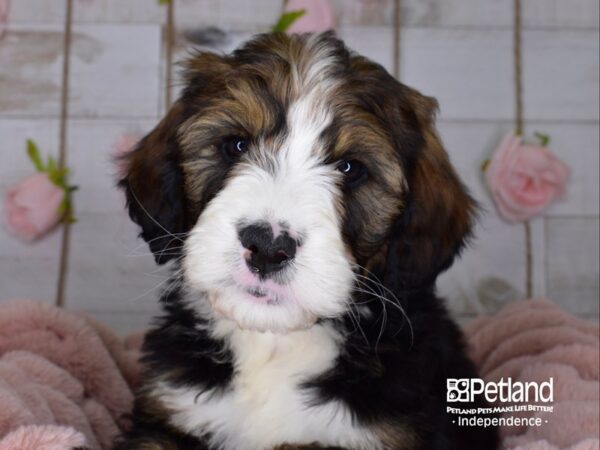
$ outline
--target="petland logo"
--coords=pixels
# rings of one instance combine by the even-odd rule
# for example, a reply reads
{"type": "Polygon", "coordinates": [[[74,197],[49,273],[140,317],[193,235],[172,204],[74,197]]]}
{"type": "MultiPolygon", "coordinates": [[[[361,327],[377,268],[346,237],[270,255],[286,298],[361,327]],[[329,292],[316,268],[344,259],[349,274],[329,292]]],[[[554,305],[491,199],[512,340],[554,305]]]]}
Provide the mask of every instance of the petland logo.
{"type": "Polygon", "coordinates": [[[463,379],[447,379],[447,402],[474,402],[475,396],[483,394],[488,402],[492,404],[499,402],[506,403],[520,403],[539,402],[546,403],[553,402],[553,378],[541,383],[533,382],[513,382],[511,378],[501,379],[497,382],[487,382],[478,378],[465,378],[463,379]]]}

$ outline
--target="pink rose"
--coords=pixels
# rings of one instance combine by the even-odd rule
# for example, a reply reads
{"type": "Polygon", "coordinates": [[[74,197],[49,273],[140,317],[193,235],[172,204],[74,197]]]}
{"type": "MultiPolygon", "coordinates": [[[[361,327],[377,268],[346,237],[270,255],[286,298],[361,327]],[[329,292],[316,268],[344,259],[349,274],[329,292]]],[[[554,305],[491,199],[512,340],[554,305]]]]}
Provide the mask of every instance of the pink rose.
{"type": "Polygon", "coordinates": [[[49,178],[47,173],[39,172],[27,178],[9,190],[5,199],[5,213],[7,226],[10,232],[27,241],[33,241],[53,228],[61,219],[59,208],[65,196],[64,189],[54,184],[49,178]]]}
{"type": "Polygon", "coordinates": [[[335,28],[335,21],[331,5],[329,0],[290,0],[286,3],[285,12],[304,10],[305,14],[293,23],[287,30],[288,33],[319,32],[331,30],[335,28]]]}
{"type": "Polygon", "coordinates": [[[558,159],[546,148],[542,146],[527,144],[523,144],[521,137],[510,133],[503,140],[494,153],[485,173],[485,178],[495,204],[501,216],[511,222],[528,220],[541,212],[554,200],[562,195],[565,191],[565,187],[569,174],[567,166],[558,159]]]}

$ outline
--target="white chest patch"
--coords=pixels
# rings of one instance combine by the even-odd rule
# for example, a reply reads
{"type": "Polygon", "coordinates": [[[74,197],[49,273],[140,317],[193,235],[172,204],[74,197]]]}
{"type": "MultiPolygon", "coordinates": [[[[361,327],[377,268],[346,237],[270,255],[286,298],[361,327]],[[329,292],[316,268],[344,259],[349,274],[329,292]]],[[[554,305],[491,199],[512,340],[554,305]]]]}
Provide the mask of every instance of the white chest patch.
{"type": "Polygon", "coordinates": [[[173,425],[186,432],[199,437],[210,432],[212,445],[222,450],[268,450],[281,443],[306,444],[314,442],[356,450],[377,450],[382,448],[381,443],[371,431],[354,423],[348,411],[342,404],[333,402],[315,406],[311,404],[306,391],[299,388],[299,384],[331,367],[338,353],[338,334],[327,326],[316,325],[309,329],[284,335],[237,330],[230,335],[235,361],[235,373],[231,388],[224,392],[200,392],[194,389],[174,387],[162,382],[156,389],[155,395],[174,412],[171,421],[173,425]]]}

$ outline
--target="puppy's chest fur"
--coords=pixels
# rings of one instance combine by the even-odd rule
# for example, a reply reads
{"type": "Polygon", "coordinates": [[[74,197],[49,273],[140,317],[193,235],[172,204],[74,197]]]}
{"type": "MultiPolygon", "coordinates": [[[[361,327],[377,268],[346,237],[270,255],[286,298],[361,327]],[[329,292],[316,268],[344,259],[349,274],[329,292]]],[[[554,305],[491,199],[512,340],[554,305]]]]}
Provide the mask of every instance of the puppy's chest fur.
{"type": "Polygon", "coordinates": [[[157,384],[154,394],[171,412],[171,424],[180,430],[203,439],[208,438],[214,448],[226,450],[267,450],[281,443],[308,444],[316,441],[321,444],[360,450],[376,450],[381,448],[380,442],[370,430],[356,423],[345,406],[338,402],[318,402],[315,393],[302,388],[302,384],[332,367],[339,352],[339,334],[329,326],[317,325],[308,330],[282,335],[236,330],[230,334],[231,348],[235,358],[233,379],[226,389],[218,391],[206,391],[198,387],[176,387],[164,382],[157,384]]]}

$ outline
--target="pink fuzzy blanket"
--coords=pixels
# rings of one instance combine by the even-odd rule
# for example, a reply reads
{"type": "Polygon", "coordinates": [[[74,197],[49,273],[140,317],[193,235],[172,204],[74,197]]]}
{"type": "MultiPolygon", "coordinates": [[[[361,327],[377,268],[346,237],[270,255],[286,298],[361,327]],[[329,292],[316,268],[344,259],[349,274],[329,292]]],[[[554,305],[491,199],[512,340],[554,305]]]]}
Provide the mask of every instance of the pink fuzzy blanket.
{"type": "MultiPolygon", "coordinates": [[[[142,336],[138,334],[122,340],[105,327],[88,318],[32,301],[0,302],[0,450],[65,450],[83,446],[92,449],[109,449],[114,439],[128,425],[127,416],[133,404],[132,388],[136,385],[139,375],[138,359],[142,336]]],[[[554,379],[554,411],[550,413],[534,413],[549,419],[549,425],[525,429],[512,427],[503,429],[504,448],[516,450],[599,450],[599,327],[567,314],[549,302],[540,300],[513,302],[495,316],[478,318],[468,325],[465,330],[472,357],[487,380],[511,379],[526,381],[546,381],[551,375],[554,379]]]]}
{"type": "Polygon", "coordinates": [[[600,392],[599,374],[600,356],[599,326],[575,317],[563,311],[553,304],[544,300],[529,300],[511,303],[494,316],[477,318],[465,327],[471,356],[479,368],[481,375],[488,381],[498,381],[502,378],[525,382],[543,382],[552,377],[554,384],[553,412],[524,412],[519,416],[537,416],[549,422],[527,428],[507,427],[501,429],[505,448],[524,450],[591,450],[600,448],[599,433],[600,414],[599,410],[600,392]]]}
{"type": "Polygon", "coordinates": [[[132,388],[138,379],[139,338],[124,342],[106,328],[89,319],[43,304],[31,301],[0,302],[0,450],[61,450],[84,446],[91,449],[110,449],[114,439],[127,424],[127,415],[131,410],[133,402],[132,388]]]}

